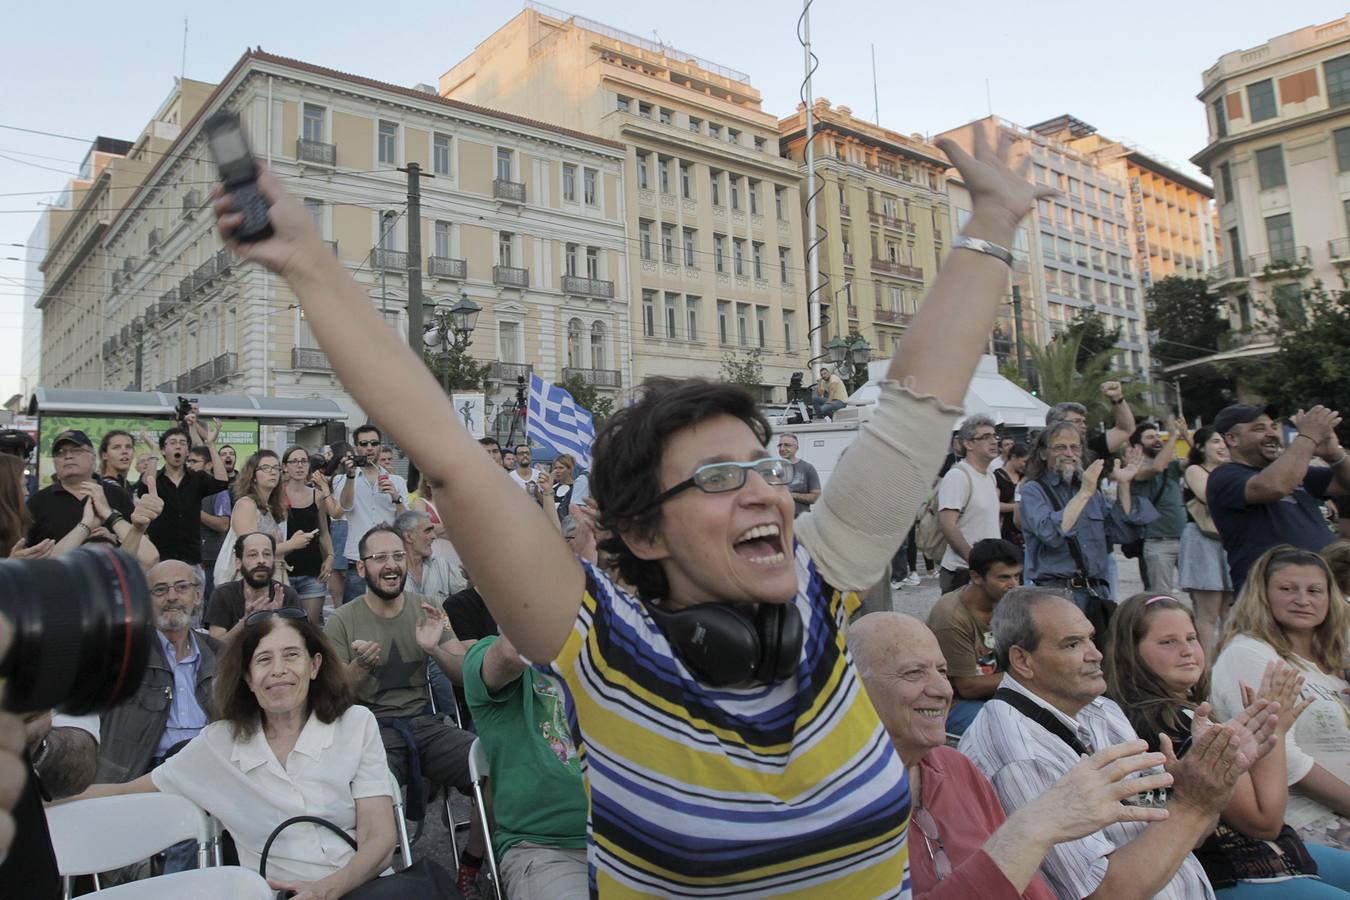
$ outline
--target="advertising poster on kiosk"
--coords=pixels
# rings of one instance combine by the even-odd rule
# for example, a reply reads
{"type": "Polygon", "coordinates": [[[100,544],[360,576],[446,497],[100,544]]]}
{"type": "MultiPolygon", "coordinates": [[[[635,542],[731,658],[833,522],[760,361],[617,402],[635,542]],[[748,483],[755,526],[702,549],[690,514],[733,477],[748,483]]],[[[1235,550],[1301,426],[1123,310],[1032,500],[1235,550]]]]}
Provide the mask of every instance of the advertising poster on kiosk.
{"type": "MultiPolygon", "coordinates": [[[[143,453],[156,452],[156,467],[162,464],[158,456],[158,441],[160,434],[177,423],[172,418],[116,417],[51,414],[41,416],[37,450],[39,488],[48,485],[55,469],[51,454],[51,444],[55,436],[68,429],[82,430],[91,439],[96,454],[103,435],[112,430],[123,430],[133,435],[137,440],[135,451],[137,460],[143,453]],[[140,441],[143,433],[153,444],[150,448],[140,441]]],[[[216,448],[229,444],[236,450],[240,469],[246,459],[259,449],[259,424],[257,420],[221,420],[221,430],[216,442],[216,448]]],[[[204,416],[207,427],[214,427],[214,421],[204,416]]],[[[138,478],[133,465],[132,480],[138,478]]]]}

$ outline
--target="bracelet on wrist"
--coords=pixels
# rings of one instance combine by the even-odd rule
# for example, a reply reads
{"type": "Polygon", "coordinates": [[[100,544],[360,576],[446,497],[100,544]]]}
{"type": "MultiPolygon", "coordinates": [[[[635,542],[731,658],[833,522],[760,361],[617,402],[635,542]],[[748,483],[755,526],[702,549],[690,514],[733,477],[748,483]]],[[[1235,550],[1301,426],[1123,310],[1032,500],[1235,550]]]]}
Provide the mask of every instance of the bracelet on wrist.
{"type": "Polygon", "coordinates": [[[1299,438],[1303,438],[1308,440],[1313,443],[1316,448],[1318,442],[1310,436],[1302,432],[1298,432],[1291,441],[1299,438]]]}
{"type": "Polygon", "coordinates": [[[103,521],[103,526],[110,531],[114,531],[115,525],[119,522],[126,521],[126,517],[119,512],[115,510],[103,521]]]}

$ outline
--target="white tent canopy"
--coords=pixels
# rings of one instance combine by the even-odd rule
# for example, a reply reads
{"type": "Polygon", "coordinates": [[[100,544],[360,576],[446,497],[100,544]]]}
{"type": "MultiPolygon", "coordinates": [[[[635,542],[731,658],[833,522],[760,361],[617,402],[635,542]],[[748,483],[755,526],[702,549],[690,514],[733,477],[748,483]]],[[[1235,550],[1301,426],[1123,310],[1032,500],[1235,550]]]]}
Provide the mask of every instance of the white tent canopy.
{"type": "MultiPolygon", "coordinates": [[[[987,354],[982,356],[963,400],[963,405],[968,415],[983,413],[992,417],[997,424],[1014,428],[1043,428],[1049,406],[998,373],[997,363],[994,356],[987,354]]],[[[857,390],[849,399],[850,406],[870,407],[876,404],[879,394],[878,381],[885,377],[890,360],[877,360],[869,363],[869,381],[857,390]]],[[[862,419],[868,417],[863,410],[859,410],[862,419]]]]}

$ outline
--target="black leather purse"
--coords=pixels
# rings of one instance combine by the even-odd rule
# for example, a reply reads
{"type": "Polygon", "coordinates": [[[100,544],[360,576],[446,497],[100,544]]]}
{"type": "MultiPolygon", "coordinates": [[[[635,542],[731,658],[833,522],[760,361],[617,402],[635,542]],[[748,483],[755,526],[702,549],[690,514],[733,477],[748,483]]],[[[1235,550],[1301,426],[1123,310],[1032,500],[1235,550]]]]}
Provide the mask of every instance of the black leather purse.
{"type": "MultiPolygon", "coordinates": [[[[401,871],[384,877],[378,877],[343,896],[349,900],[463,900],[463,895],[457,888],[454,880],[443,867],[431,860],[419,859],[401,871]]],[[[356,850],[357,842],[341,828],[323,818],[312,816],[297,816],[284,821],[272,831],[262,849],[258,873],[265,878],[268,855],[273,842],[284,829],[299,823],[310,823],[330,829],[356,850]]]]}

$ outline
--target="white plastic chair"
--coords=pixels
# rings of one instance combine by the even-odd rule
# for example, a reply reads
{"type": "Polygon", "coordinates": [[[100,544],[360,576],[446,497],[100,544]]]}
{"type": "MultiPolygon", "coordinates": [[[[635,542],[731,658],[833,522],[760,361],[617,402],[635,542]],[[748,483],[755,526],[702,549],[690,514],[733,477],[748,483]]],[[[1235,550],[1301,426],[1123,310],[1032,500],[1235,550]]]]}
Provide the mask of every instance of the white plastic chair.
{"type": "Polygon", "coordinates": [[[73,876],[91,874],[98,889],[98,874],[140,862],[183,840],[194,839],[198,844],[198,864],[202,869],[210,865],[214,831],[205,812],[182,796],[165,793],[138,793],[75,801],[47,808],[46,814],[60,874],[65,882],[65,896],[70,897],[70,880],[73,876]]]}
{"type": "Polygon", "coordinates": [[[503,899],[503,887],[492,840],[492,824],[489,816],[488,803],[489,796],[484,784],[490,777],[488,763],[481,739],[475,738],[469,752],[469,769],[474,797],[474,814],[479,817],[485,840],[486,847],[485,851],[495,897],[499,900],[503,899]]]}
{"type": "Polygon", "coordinates": [[[276,893],[261,876],[251,870],[239,867],[230,866],[193,870],[150,878],[105,889],[85,896],[107,900],[274,900],[276,893]]]}
{"type": "Polygon", "coordinates": [[[412,863],[412,853],[405,815],[405,805],[401,786],[391,769],[388,774],[392,795],[393,811],[399,850],[402,857],[402,864],[404,869],[412,863]]]}

